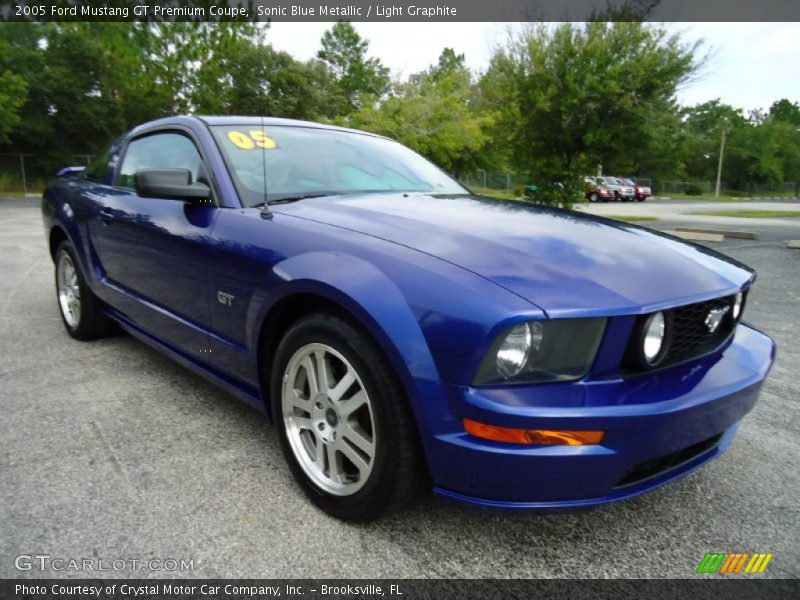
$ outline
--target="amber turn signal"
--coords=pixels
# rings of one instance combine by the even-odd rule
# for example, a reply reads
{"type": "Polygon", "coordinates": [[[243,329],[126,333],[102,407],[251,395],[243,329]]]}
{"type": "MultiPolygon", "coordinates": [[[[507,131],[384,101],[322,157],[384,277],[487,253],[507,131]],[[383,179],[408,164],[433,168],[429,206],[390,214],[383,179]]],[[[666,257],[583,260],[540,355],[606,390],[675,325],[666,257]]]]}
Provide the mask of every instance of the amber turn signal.
{"type": "Polygon", "coordinates": [[[469,419],[463,420],[466,431],[471,435],[479,438],[497,442],[531,445],[567,445],[574,446],[599,444],[604,437],[604,431],[564,431],[535,429],[531,430],[501,427],[482,423],[469,419]]]}

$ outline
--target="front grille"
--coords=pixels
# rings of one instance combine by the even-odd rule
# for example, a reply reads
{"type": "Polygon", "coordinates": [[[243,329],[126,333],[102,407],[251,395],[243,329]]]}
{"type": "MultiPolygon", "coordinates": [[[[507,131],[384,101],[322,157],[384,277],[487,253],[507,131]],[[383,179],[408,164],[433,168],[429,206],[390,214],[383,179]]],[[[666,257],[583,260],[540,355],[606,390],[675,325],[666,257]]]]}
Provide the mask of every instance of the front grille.
{"type": "Polygon", "coordinates": [[[678,307],[664,311],[666,319],[666,338],[667,348],[666,353],[659,363],[653,367],[644,367],[637,358],[641,350],[641,339],[638,333],[650,315],[643,315],[637,318],[637,323],[625,354],[622,371],[624,375],[634,375],[642,372],[677,364],[712,353],[721,347],[731,336],[736,324],[733,314],[734,295],[719,298],[678,307]],[[715,332],[709,331],[706,320],[712,310],[728,308],[715,332]]]}
{"type": "Polygon", "coordinates": [[[643,462],[629,470],[625,475],[614,487],[615,489],[635,484],[667,472],[680,466],[716,447],[723,434],[719,434],[673,453],[643,462]]]}
{"type": "Polygon", "coordinates": [[[672,323],[672,334],[667,354],[664,359],[665,364],[680,362],[689,358],[712,351],[728,338],[734,327],[734,322],[732,314],[733,296],[696,303],[676,308],[669,311],[672,323]],[[725,307],[729,308],[716,331],[710,333],[705,321],[711,310],[725,307]]]}

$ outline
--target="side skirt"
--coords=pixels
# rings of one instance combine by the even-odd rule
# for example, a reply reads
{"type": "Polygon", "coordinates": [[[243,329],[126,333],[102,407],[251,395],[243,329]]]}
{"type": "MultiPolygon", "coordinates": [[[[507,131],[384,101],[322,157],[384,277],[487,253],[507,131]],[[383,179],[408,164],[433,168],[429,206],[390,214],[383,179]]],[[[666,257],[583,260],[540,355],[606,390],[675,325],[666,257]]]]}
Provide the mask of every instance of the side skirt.
{"type": "Polygon", "coordinates": [[[122,314],[107,306],[104,312],[127,332],[141,341],[161,352],[184,367],[235,396],[240,400],[253,407],[268,416],[265,403],[260,394],[258,389],[243,385],[211,368],[207,365],[197,362],[171,346],[164,343],[152,334],[133,323],[122,314]]]}

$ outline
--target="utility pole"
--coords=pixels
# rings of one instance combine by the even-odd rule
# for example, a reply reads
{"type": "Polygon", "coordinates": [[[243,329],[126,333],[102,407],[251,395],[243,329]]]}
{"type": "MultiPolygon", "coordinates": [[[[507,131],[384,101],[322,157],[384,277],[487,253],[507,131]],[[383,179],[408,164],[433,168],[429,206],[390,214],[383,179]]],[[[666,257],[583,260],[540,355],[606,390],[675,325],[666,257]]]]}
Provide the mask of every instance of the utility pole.
{"type": "Polygon", "coordinates": [[[721,179],[721,175],[722,171],[724,150],[727,130],[727,126],[723,126],[718,164],[715,192],[715,198],[718,199],[720,194],[721,179]]]}

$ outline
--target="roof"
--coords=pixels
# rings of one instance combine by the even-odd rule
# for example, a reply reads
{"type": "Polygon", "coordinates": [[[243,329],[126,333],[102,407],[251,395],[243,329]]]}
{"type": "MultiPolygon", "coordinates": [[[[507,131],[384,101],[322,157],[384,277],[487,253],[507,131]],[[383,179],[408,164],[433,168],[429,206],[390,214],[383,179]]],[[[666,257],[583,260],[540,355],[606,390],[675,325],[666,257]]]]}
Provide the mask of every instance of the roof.
{"type": "Polygon", "coordinates": [[[197,123],[198,121],[208,126],[241,126],[250,127],[271,126],[301,127],[353,133],[386,139],[391,139],[374,133],[350,128],[346,128],[317,122],[271,117],[247,116],[213,116],[191,115],[175,115],[154,120],[138,125],[128,132],[125,136],[136,136],[157,128],[173,126],[187,126],[192,122],[197,123]]]}
{"type": "Polygon", "coordinates": [[[377,134],[360,130],[316,122],[292,119],[274,117],[246,116],[216,116],[196,115],[195,117],[210,126],[242,125],[253,126],[279,126],[307,127],[372,135],[378,137],[384,137],[377,134]]]}

